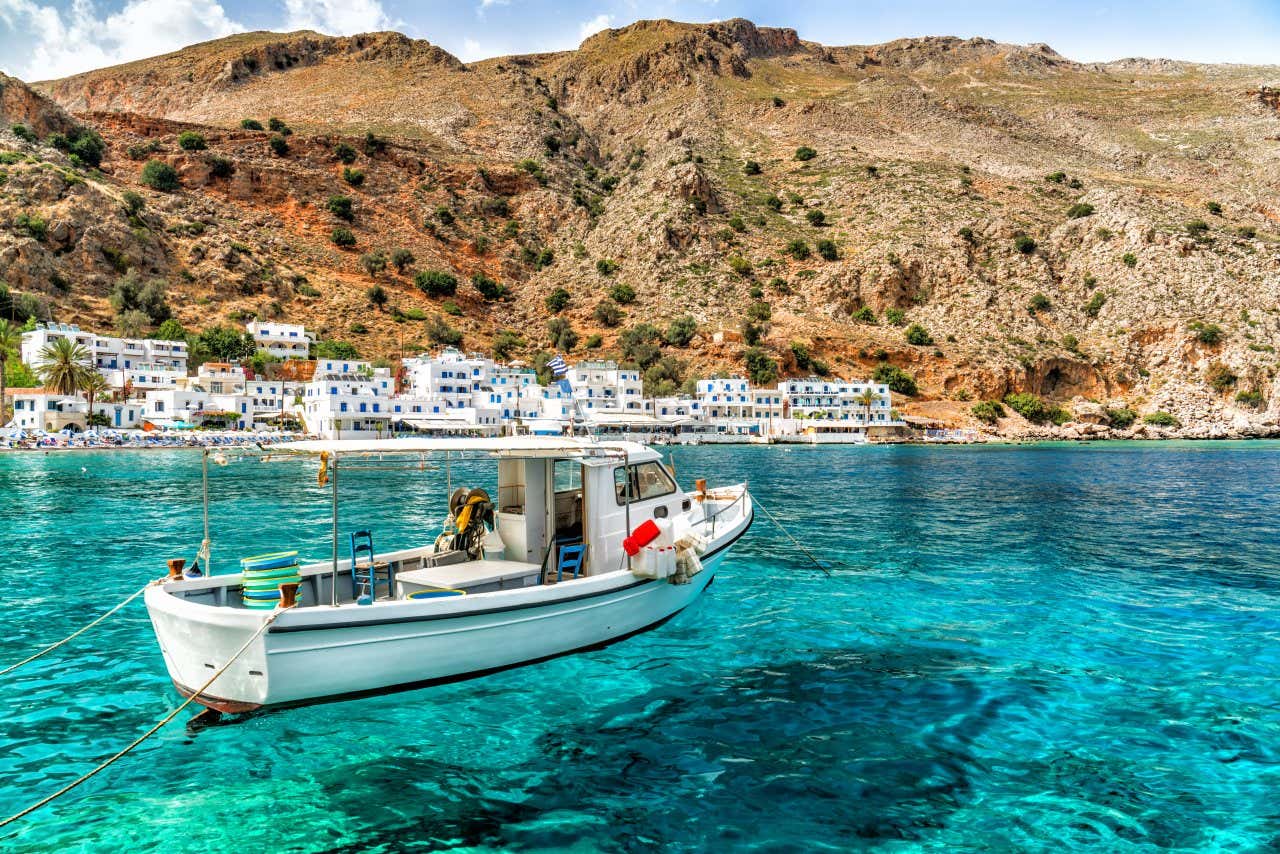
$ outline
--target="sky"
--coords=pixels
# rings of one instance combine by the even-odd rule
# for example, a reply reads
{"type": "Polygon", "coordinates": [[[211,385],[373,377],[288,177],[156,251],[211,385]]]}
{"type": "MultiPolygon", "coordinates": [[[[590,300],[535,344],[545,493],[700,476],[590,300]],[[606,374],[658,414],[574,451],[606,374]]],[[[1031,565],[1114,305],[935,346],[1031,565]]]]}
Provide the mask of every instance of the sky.
{"type": "Polygon", "coordinates": [[[464,0],[413,2],[409,0],[0,0],[0,70],[28,80],[49,79],[170,51],[186,45],[247,30],[317,30],[337,36],[389,28],[431,41],[466,61],[509,54],[571,49],[593,33],[649,17],[702,22],[744,16],[760,25],[794,27],[802,38],[831,45],[870,44],[907,36],[937,35],[982,36],[1013,43],[1045,42],[1075,61],[1102,61],[1133,56],[1280,65],[1280,0],[1082,0],[1055,3],[1036,0],[950,0],[812,0],[800,4],[753,0],[668,0],[646,3],[635,0],[464,0]]]}

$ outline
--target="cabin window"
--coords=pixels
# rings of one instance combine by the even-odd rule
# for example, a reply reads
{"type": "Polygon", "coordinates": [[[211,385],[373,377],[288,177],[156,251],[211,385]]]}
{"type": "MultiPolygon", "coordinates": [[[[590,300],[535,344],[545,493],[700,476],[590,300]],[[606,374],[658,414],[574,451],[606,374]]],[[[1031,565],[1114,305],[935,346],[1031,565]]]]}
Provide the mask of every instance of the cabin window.
{"type": "Polygon", "coordinates": [[[661,463],[654,461],[626,467],[614,468],[615,492],[618,504],[624,504],[628,501],[642,501],[672,494],[677,491],[677,486],[661,463]]]}
{"type": "Polygon", "coordinates": [[[582,465],[575,460],[555,460],[553,469],[554,485],[555,492],[560,493],[565,492],[580,491],[582,487],[582,465]]]}

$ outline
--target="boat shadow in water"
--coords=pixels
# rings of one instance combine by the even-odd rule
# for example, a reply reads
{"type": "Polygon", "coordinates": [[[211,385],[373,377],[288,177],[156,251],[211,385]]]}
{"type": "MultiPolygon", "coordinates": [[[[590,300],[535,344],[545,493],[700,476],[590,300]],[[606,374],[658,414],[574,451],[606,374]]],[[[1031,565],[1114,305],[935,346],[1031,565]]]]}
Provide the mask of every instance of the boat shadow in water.
{"type": "Polygon", "coordinates": [[[948,817],[965,804],[976,776],[987,773],[970,749],[996,725],[1003,706],[1039,703],[1035,686],[993,680],[996,694],[971,677],[989,665],[966,652],[923,646],[912,648],[842,650],[775,665],[754,665],[713,675],[709,682],[665,686],[605,707],[593,720],[565,719],[535,740],[533,757],[498,771],[446,766],[419,756],[392,757],[362,768],[357,781],[335,772],[331,794],[367,821],[360,847],[392,846],[406,838],[447,840],[462,845],[557,849],[571,847],[591,835],[608,850],[650,850],[655,843],[705,848],[851,842],[860,839],[920,839],[945,826],[948,817]],[[386,825],[359,807],[382,802],[386,825]],[[405,790],[413,780],[413,803],[388,804],[405,790]]]}

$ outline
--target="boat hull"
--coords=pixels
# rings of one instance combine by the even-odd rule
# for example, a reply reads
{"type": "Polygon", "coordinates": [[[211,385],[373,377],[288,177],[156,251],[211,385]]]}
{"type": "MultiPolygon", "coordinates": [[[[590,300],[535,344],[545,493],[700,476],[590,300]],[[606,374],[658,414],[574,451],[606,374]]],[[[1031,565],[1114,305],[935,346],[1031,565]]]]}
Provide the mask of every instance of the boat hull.
{"type": "Polygon", "coordinates": [[[539,588],[535,594],[517,591],[377,606],[312,607],[284,613],[208,686],[201,688],[263,624],[263,612],[187,604],[155,587],[147,593],[148,608],[171,678],[180,693],[220,712],[243,713],[266,707],[301,704],[461,680],[606,645],[658,626],[691,604],[711,582],[728,549],[751,523],[748,516],[731,538],[704,557],[704,569],[685,584],[637,578],[624,571],[539,588]]]}

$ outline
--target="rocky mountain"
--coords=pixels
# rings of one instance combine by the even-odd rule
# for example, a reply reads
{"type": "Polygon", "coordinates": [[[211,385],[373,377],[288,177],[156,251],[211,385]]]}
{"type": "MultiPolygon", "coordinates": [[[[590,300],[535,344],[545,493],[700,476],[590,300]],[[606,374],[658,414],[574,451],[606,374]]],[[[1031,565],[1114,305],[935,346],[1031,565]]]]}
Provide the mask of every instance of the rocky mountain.
{"type": "Polygon", "coordinates": [[[27,88],[3,80],[5,124],[28,122],[40,141],[88,126],[106,141],[99,168],[43,142],[0,136],[0,277],[30,305],[66,320],[106,327],[120,320],[106,299],[122,275],[166,281],[172,312],[191,329],[254,315],[297,319],[374,357],[393,357],[461,336],[464,346],[526,355],[548,349],[640,359],[656,388],[715,371],[894,375],[907,411],[955,424],[978,424],[973,405],[1023,392],[1044,399],[1040,411],[1014,398],[1038,427],[1006,407],[991,429],[1031,434],[1065,418],[1124,424],[1126,414],[1168,413],[1187,435],[1270,432],[1280,420],[1280,117],[1275,96],[1280,69],[1147,60],[1081,65],[1046,47],[935,37],[835,48],[737,20],[703,25],[648,20],[590,37],[575,51],[462,63],[434,45],[389,32],[334,39],[313,33],[251,33],[191,47],[174,54],[33,85],[73,119],[27,88]],[[142,184],[143,166],[153,159],[174,168],[175,187],[159,191],[142,184]]]}

